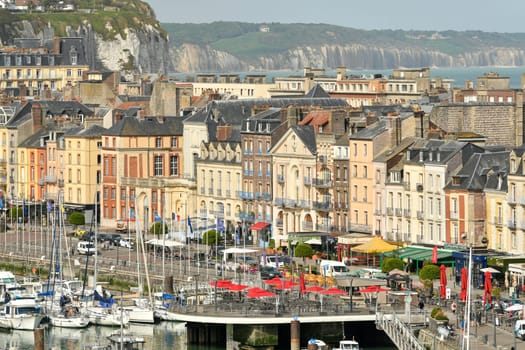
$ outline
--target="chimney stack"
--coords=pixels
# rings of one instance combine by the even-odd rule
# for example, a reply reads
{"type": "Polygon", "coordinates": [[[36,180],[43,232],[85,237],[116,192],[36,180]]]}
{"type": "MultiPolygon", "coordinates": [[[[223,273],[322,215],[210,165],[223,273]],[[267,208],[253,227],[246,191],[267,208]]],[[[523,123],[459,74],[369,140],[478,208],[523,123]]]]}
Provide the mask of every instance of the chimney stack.
{"type": "Polygon", "coordinates": [[[217,126],[217,140],[220,141],[224,141],[228,140],[231,136],[232,132],[232,125],[230,124],[226,124],[228,125],[221,125],[217,126]]]}

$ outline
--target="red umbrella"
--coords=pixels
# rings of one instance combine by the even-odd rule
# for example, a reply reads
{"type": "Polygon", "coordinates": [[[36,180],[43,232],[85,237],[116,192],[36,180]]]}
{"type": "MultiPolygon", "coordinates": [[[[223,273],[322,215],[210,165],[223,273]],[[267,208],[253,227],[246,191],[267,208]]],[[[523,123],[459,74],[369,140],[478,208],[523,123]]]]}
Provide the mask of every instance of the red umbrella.
{"type": "Polygon", "coordinates": [[[255,292],[249,292],[246,296],[249,298],[253,298],[270,297],[275,297],[276,295],[276,294],[266,290],[261,290],[263,291],[255,292]]]}
{"type": "Polygon", "coordinates": [[[435,245],[432,252],[432,262],[433,264],[437,264],[438,262],[438,249],[437,245],[435,245]]]}
{"type": "Polygon", "coordinates": [[[442,264],[440,267],[440,295],[442,299],[445,299],[446,297],[446,288],[447,284],[446,269],[445,265],[442,264]]]}
{"type": "Polygon", "coordinates": [[[323,288],[319,286],[312,286],[308,288],[304,291],[309,293],[312,292],[316,292],[316,293],[324,291],[324,288],[323,288]]]}
{"type": "Polygon", "coordinates": [[[492,290],[491,273],[487,271],[486,273],[485,271],[485,279],[484,286],[485,296],[485,300],[487,304],[491,304],[491,294],[492,290]]]}
{"type": "Polygon", "coordinates": [[[300,275],[300,294],[304,294],[306,292],[306,288],[304,275],[302,272],[300,275]]]}
{"type": "Polygon", "coordinates": [[[267,284],[275,285],[282,284],[283,280],[282,279],[278,277],[275,277],[271,279],[265,281],[264,283],[267,284]]]}
{"type": "Polygon", "coordinates": [[[330,288],[324,291],[321,291],[320,294],[327,295],[345,295],[348,293],[340,289],[333,287],[334,288],[330,288]]]}
{"type": "Polygon", "coordinates": [[[374,286],[369,286],[364,289],[358,291],[361,293],[370,293],[385,292],[389,291],[389,290],[376,285],[372,285],[374,286]]]}
{"type": "Polygon", "coordinates": [[[466,301],[467,297],[467,289],[468,279],[467,270],[464,266],[461,270],[461,285],[460,300],[462,301],[466,301]]]}
{"type": "Polygon", "coordinates": [[[247,290],[248,293],[256,293],[264,291],[265,291],[267,290],[257,287],[253,287],[247,290]]]}
{"type": "Polygon", "coordinates": [[[292,287],[299,285],[297,284],[299,283],[295,282],[287,280],[288,281],[282,281],[279,283],[272,284],[272,286],[276,289],[283,289],[287,290],[288,289],[292,289],[292,287]]]}
{"type": "Polygon", "coordinates": [[[211,286],[215,286],[218,288],[230,288],[228,287],[232,285],[232,282],[229,280],[220,280],[216,281],[213,281],[209,282],[210,287],[211,286]]]}

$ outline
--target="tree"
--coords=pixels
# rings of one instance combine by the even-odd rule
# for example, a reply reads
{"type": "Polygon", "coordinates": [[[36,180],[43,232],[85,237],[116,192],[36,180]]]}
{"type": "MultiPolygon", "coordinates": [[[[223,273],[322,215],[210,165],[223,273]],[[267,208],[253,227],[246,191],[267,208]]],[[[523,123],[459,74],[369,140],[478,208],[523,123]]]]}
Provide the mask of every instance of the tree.
{"type": "Polygon", "coordinates": [[[387,273],[395,269],[403,270],[404,264],[404,262],[399,258],[391,257],[393,258],[385,258],[383,261],[382,268],[382,272],[387,273]]]}
{"type": "Polygon", "coordinates": [[[294,256],[297,257],[312,257],[313,253],[313,249],[312,249],[311,245],[305,243],[301,243],[297,245],[294,251],[294,256]]]}
{"type": "Polygon", "coordinates": [[[423,267],[420,271],[419,275],[420,279],[425,287],[426,290],[427,288],[428,295],[432,296],[433,292],[433,281],[434,279],[438,279],[440,276],[440,268],[436,265],[432,264],[428,264],[423,267]]]}
{"type": "Polygon", "coordinates": [[[69,214],[69,219],[68,219],[70,224],[75,226],[75,228],[79,225],[85,225],[85,216],[83,213],[79,212],[73,212],[70,216],[69,214]]]}
{"type": "Polygon", "coordinates": [[[168,231],[168,227],[165,223],[164,226],[164,231],[163,228],[163,223],[161,222],[154,222],[150,228],[150,232],[156,235],[160,235],[164,233],[164,232],[167,233],[168,231]]]}
{"type": "Polygon", "coordinates": [[[433,265],[427,265],[423,267],[420,271],[419,276],[421,280],[431,280],[438,279],[440,276],[440,268],[436,265],[431,264],[433,265]]]}
{"type": "Polygon", "coordinates": [[[222,238],[219,233],[215,230],[209,230],[203,234],[202,241],[203,244],[206,244],[210,246],[214,246],[217,242],[218,245],[222,243],[222,238]]]}

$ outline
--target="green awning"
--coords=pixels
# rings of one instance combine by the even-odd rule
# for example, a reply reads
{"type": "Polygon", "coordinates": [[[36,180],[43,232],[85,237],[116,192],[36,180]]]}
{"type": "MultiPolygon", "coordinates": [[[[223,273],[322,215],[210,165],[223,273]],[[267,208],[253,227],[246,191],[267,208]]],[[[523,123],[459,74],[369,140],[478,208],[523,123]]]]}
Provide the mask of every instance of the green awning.
{"type": "MultiPolygon", "coordinates": [[[[398,257],[402,259],[408,258],[417,261],[430,260],[432,257],[433,248],[424,247],[408,246],[383,254],[386,257],[398,257]]],[[[451,258],[452,254],[455,250],[451,249],[438,248],[438,259],[444,259],[451,258]]]]}

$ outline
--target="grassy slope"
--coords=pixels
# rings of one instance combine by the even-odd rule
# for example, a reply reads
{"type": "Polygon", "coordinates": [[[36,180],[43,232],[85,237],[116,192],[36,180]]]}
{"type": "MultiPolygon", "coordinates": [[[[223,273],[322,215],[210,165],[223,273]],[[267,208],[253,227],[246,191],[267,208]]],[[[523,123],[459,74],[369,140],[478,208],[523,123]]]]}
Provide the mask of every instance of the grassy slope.
{"type": "Polygon", "coordinates": [[[35,12],[31,14],[23,13],[13,15],[5,11],[0,11],[0,24],[5,24],[15,22],[21,20],[28,20],[37,28],[47,26],[49,22],[58,36],[64,36],[67,26],[75,28],[84,21],[88,21],[97,33],[101,33],[105,39],[113,39],[119,33],[125,38],[125,28],[134,28],[139,29],[144,25],[149,24],[156,28],[165,36],[166,34],[155,17],[153,11],[149,5],[138,0],[125,0],[115,1],[110,5],[117,11],[104,11],[104,7],[101,0],[77,0],[77,6],[82,9],[95,7],[93,13],[76,12],[42,13],[35,12]],[[110,24],[111,30],[106,29],[106,24],[110,24]]]}
{"type": "Polygon", "coordinates": [[[525,47],[525,34],[519,33],[490,33],[478,31],[467,31],[463,32],[453,31],[438,32],[422,31],[378,30],[367,31],[344,27],[324,24],[287,24],[273,23],[269,24],[271,31],[267,33],[258,32],[259,24],[235,22],[214,22],[206,24],[187,24],[165,23],[161,25],[169,34],[172,45],[179,45],[183,43],[192,43],[202,45],[209,45],[216,49],[225,51],[242,58],[249,58],[281,52],[300,46],[315,46],[327,44],[341,45],[350,44],[358,44],[389,48],[418,48],[426,50],[433,50],[453,55],[465,52],[480,50],[489,47],[521,48],[525,47]],[[435,33],[439,34],[438,38],[431,38],[435,33]]]}

